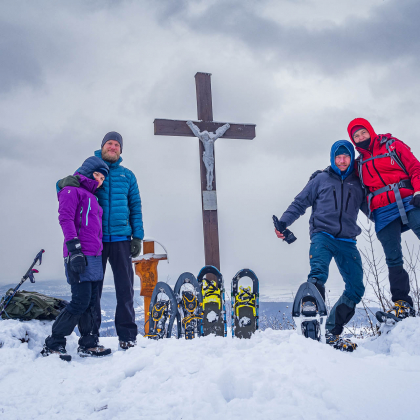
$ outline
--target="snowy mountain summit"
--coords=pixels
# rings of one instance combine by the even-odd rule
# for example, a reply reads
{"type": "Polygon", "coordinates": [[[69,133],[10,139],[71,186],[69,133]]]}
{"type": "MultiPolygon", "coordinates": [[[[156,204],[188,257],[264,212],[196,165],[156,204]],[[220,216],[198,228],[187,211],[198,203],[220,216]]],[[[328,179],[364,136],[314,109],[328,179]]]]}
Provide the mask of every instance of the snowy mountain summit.
{"type": "Polygon", "coordinates": [[[54,356],[44,358],[39,356],[45,337],[51,332],[51,324],[38,322],[0,321],[0,418],[10,420],[27,419],[94,420],[123,419],[267,419],[395,419],[396,411],[400,405],[414,419],[419,410],[416,403],[420,380],[420,318],[410,318],[398,324],[392,332],[376,339],[357,340],[358,348],[354,353],[346,353],[335,350],[329,346],[303,337],[292,330],[278,331],[267,329],[246,340],[208,336],[188,341],[175,339],[151,340],[138,336],[138,346],[125,352],[119,351],[117,337],[102,338],[101,342],[113,350],[112,355],[99,359],[82,359],[76,355],[77,337],[74,333],[69,337],[67,348],[73,359],[69,364],[54,356]]]}

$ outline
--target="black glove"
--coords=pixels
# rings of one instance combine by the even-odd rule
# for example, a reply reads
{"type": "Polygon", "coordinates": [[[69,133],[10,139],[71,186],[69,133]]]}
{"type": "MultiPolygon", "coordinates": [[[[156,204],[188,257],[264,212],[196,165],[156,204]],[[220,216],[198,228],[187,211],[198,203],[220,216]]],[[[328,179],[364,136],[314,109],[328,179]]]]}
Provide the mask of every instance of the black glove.
{"type": "Polygon", "coordinates": [[[81,274],[85,271],[87,264],[86,258],[81,249],[81,245],[79,240],[77,238],[66,242],[67,249],[70,253],[68,264],[71,270],[75,272],[81,274]]]}
{"type": "Polygon", "coordinates": [[[285,222],[279,221],[278,221],[276,225],[276,230],[277,230],[281,233],[283,233],[286,229],[287,227],[285,222]]]}
{"type": "Polygon", "coordinates": [[[310,176],[309,181],[313,179],[319,174],[323,172],[322,170],[318,170],[316,171],[310,176]]]}
{"type": "Polygon", "coordinates": [[[133,238],[131,242],[131,254],[132,258],[134,258],[138,257],[141,251],[142,243],[141,239],[135,238],[133,238]]]}
{"type": "Polygon", "coordinates": [[[418,208],[420,208],[420,194],[416,194],[416,196],[415,194],[411,200],[410,200],[409,204],[414,206],[418,208]]]}
{"type": "Polygon", "coordinates": [[[58,182],[58,186],[60,190],[67,186],[76,187],[80,187],[80,178],[77,174],[76,176],[71,175],[62,179],[58,182]]]}

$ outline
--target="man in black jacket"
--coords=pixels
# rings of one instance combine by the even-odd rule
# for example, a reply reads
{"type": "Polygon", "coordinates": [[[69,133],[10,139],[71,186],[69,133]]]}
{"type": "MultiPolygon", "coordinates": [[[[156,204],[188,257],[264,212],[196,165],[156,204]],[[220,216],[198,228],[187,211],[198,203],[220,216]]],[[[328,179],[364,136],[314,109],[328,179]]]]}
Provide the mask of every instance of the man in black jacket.
{"type": "Polygon", "coordinates": [[[356,305],[360,302],[364,292],[362,263],[359,251],[356,246],[356,237],[362,232],[357,223],[358,211],[365,202],[364,193],[358,178],[354,172],[354,148],[352,144],[345,140],[335,142],[331,149],[331,166],[311,180],[284,213],[280,219],[279,224],[280,231],[276,230],[278,238],[284,238],[282,232],[302,215],[308,207],[312,207],[312,213],[310,219],[310,235],[311,239],[310,254],[310,263],[311,269],[307,280],[315,285],[325,301],[325,284],[328,277],[330,260],[334,258],[345,283],[345,290],[330,312],[326,324],[326,342],[338,349],[348,351],[353,351],[357,345],[339,337],[345,326],[354,315],[356,305]]]}

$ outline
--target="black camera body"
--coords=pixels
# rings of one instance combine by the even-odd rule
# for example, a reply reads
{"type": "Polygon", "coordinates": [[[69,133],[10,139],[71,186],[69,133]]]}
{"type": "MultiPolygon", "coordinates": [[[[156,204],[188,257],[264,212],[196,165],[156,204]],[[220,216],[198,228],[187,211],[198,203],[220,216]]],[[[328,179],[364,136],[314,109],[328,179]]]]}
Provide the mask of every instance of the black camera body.
{"type": "Polygon", "coordinates": [[[285,241],[289,244],[291,244],[296,241],[297,238],[295,236],[289,229],[282,229],[284,228],[280,227],[280,223],[278,219],[274,214],[273,217],[273,222],[276,229],[278,231],[284,235],[284,241],[285,241]]]}

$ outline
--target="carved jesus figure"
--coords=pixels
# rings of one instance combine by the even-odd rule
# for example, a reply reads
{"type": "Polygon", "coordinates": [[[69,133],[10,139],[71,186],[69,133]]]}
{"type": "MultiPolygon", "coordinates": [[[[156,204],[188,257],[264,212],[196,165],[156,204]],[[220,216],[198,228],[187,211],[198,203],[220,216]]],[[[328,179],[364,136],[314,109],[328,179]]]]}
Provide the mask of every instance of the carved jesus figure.
{"type": "Polygon", "coordinates": [[[198,137],[203,144],[204,149],[203,156],[203,161],[205,165],[206,169],[207,190],[211,192],[213,183],[214,173],[214,142],[220,137],[224,135],[226,131],[230,128],[230,124],[226,124],[218,128],[215,133],[205,130],[201,132],[197,126],[191,121],[187,121],[187,124],[190,128],[196,137],[198,137]]]}

